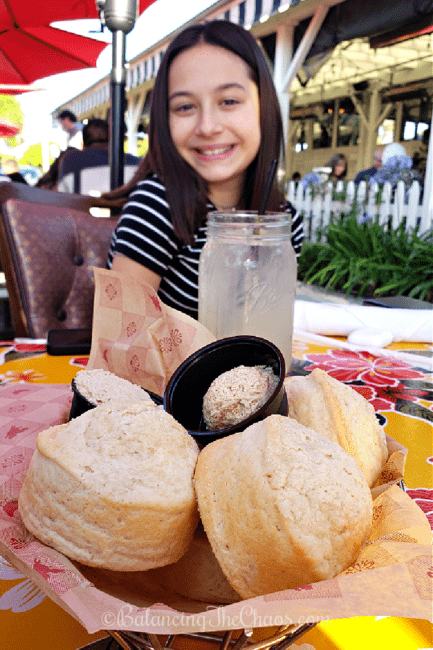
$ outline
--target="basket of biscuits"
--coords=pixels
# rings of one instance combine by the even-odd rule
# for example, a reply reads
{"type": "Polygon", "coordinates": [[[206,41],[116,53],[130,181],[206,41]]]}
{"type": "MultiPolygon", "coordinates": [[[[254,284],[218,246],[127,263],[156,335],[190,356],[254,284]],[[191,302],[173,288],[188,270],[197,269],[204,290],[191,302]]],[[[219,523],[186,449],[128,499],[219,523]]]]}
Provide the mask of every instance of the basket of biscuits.
{"type": "MultiPolygon", "coordinates": [[[[406,616],[406,600],[399,592],[408,564],[426,556],[427,530],[423,515],[398,484],[403,478],[406,450],[386,436],[370,403],[354,390],[318,369],[305,376],[287,375],[280,351],[270,342],[258,337],[233,337],[199,345],[167,373],[163,391],[155,392],[155,375],[146,388],[141,381],[131,382],[107,363],[95,363],[78,373],[73,385],[75,405],[66,422],[40,431],[18,498],[22,543],[12,557],[38,582],[31,555],[41,555],[64,568],[64,579],[42,587],[90,631],[109,630],[126,647],[149,647],[155,634],[231,632],[245,630],[239,638],[215,637],[224,647],[287,647],[317,620],[374,614],[406,616]],[[265,640],[250,639],[247,629],[273,627],[265,640]],[[397,541],[410,528],[413,542],[401,551],[397,541]]],[[[111,349],[104,359],[117,358],[111,349]]],[[[92,359],[104,358],[99,349],[92,359]]],[[[175,315],[170,311],[169,327],[175,315]]]]}

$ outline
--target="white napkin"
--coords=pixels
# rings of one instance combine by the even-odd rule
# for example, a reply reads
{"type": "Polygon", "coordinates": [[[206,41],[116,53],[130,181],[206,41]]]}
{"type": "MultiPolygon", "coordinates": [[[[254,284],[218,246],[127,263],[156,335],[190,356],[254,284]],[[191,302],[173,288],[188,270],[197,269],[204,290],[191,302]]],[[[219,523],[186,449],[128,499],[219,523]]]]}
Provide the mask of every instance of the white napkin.
{"type": "Polygon", "coordinates": [[[294,328],[318,334],[341,336],[348,336],[353,332],[367,328],[373,328],[375,333],[392,334],[392,342],[400,341],[433,343],[433,308],[424,310],[410,309],[389,308],[348,304],[340,304],[305,301],[296,299],[294,309],[294,328]]]}

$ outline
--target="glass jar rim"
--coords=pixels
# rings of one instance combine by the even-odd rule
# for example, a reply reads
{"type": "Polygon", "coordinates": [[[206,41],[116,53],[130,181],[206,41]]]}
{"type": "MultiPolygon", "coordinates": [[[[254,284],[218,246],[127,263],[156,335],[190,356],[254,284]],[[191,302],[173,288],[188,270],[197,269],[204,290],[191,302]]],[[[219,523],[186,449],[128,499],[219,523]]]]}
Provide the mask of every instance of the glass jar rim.
{"type": "Polygon", "coordinates": [[[235,210],[229,211],[217,210],[215,211],[211,211],[207,214],[208,222],[226,224],[233,223],[251,225],[257,224],[261,226],[272,223],[280,225],[291,225],[291,215],[287,212],[267,212],[260,216],[256,211],[248,210],[235,210]]]}

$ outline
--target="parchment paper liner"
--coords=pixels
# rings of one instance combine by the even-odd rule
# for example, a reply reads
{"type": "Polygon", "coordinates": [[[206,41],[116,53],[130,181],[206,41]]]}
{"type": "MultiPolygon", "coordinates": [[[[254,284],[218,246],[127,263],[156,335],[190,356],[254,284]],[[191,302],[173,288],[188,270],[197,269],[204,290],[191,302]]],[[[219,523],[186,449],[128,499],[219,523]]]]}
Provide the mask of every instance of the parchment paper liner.
{"type": "Polygon", "coordinates": [[[87,368],[92,369],[101,368],[112,372],[161,396],[171,376],[179,365],[194,352],[215,340],[215,336],[192,318],[162,303],[153,288],[148,283],[142,283],[118,273],[95,267],[95,293],[91,351],[87,368]]]}
{"type": "MultiPolygon", "coordinates": [[[[89,633],[107,629],[141,631],[158,634],[173,634],[275,626],[304,623],[308,616],[313,621],[360,616],[392,616],[432,620],[432,555],[430,526],[424,513],[397,484],[403,476],[407,450],[388,436],[389,458],[373,491],[374,500],[374,524],[370,540],[355,564],[337,578],[220,607],[184,598],[159,587],[152,581],[150,572],[133,573],[107,572],[75,565],[64,556],[36,540],[23,526],[17,508],[18,495],[31,455],[27,452],[20,461],[22,466],[13,478],[1,476],[0,553],[86,628],[89,633]]],[[[161,304],[152,288],[99,268],[96,272],[95,317],[90,367],[104,367],[161,395],[172,372],[185,357],[215,338],[192,319],[161,304]]],[[[26,450],[35,449],[37,432],[59,422],[59,410],[64,402],[61,420],[67,421],[70,405],[70,389],[66,386],[55,386],[57,409],[49,409],[50,417],[39,417],[38,425],[25,440],[26,450]]],[[[22,400],[34,399],[31,392],[42,387],[28,385],[22,400]]],[[[8,400],[14,387],[2,388],[1,398],[8,400]]],[[[20,395],[15,395],[15,406],[19,409],[20,395]]],[[[13,455],[15,442],[11,439],[9,449],[13,455]]]]}
{"type": "MultiPolygon", "coordinates": [[[[159,634],[207,631],[287,625],[305,622],[306,616],[315,621],[361,616],[393,616],[432,620],[432,571],[431,532],[427,519],[420,509],[402,489],[395,484],[401,476],[399,468],[404,467],[407,450],[393,440],[388,439],[390,455],[380,479],[388,481],[373,489],[380,492],[374,503],[374,524],[370,541],[358,558],[356,563],[337,578],[220,607],[184,598],[161,588],[152,581],[151,572],[124,573],[104,571],[75,564],[61,554],[39,542],[23,527],[17,508],[8,520],[0,520],[0,553],[20,571],[35,582],[49,597],[78,620],[90,633],[106,629],[141,631],[159,634]]],[[[2,494],[2,503],[16,504],[23,475],[2,494]]]]}

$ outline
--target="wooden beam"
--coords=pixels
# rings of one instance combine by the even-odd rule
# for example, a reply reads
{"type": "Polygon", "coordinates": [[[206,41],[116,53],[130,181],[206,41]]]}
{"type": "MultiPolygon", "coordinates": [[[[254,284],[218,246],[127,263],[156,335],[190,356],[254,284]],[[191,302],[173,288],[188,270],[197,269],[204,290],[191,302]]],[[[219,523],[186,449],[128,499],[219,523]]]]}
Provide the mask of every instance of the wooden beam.
{"type": "Polygon", "coordinates": [[[366,115],[362,106],[356,97],[355,92],[350,92],[352,93],[349,93],[351,99],[364,125],[368,128],[368,120],[366,115]]]}
{"type": "Polygon", "coordinates": [[[283,87],[286,92],[290,92],[290,87],[293,80],[297,74],[305,59],[329,10],[329,5],[321,4],[316,10],[300,43],[294,55],[286,73],[283,84],[283,87]]]}
{"type": "Polygon", "coordinates": [[[389,103],[382,112],[379,116],[376,121],[375,128],[376,131],[380,125],[386,118],[389,114],[393,108],[395,106],[391,103],[389,103]]]}

